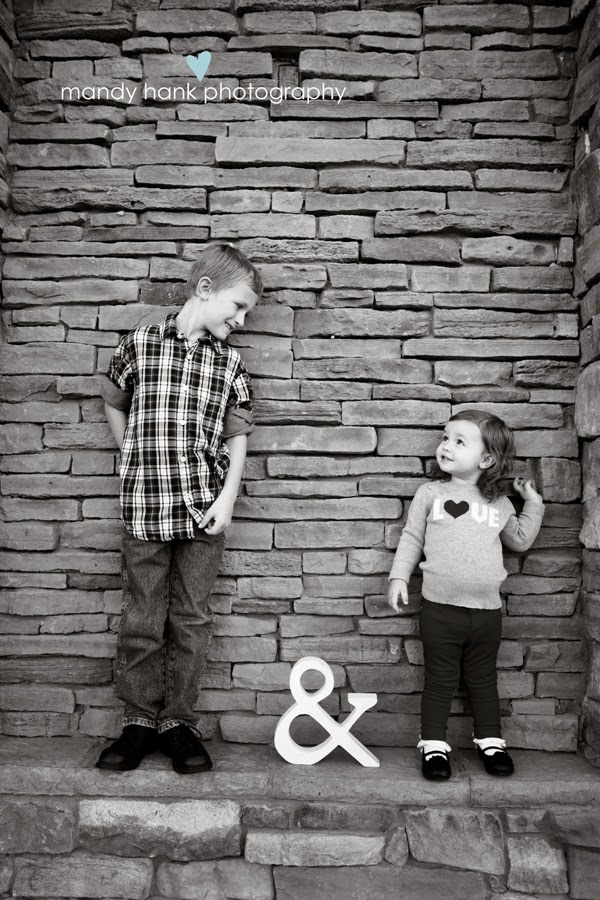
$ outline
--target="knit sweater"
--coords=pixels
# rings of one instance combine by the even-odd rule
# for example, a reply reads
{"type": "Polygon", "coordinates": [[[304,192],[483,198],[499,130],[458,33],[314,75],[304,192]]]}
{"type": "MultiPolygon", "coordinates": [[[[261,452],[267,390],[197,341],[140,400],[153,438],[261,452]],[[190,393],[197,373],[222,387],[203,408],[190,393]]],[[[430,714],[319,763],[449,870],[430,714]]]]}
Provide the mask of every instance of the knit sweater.
{"type": "Polygon", "coordinates": [[[519,516],[506,496],[488,502],[476,486],[465,482],[445,482],[437,481],[422,485],[417,491],[410,507],[407,520],[396,552],[389,578],[408,581],[423,552],[426,558],[421,564],[423,575],[422,595],[432,602],[479,609],[495,609],[501,606],[499,589],[507,574],[502,560],[502,544],[515,551],[526,551],[535,540],[540,528],[544,510],[543,503],[527,500],[519,516]]]}

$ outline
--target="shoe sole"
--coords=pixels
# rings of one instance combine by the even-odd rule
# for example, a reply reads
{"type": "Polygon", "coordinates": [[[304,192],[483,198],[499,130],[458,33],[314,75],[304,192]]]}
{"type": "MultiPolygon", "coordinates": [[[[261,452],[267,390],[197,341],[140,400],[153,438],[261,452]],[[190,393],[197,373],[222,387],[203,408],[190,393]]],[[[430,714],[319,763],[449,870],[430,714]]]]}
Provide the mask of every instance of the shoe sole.
{"type": "Polygon", "coordinates": [[[101,757],[95,765],[96,768],[112,771],[131,771],[137,769],[145,757],[157,751],[155,747],[147,751],[137,758],[133,758],[122,763],[108,763],[103,761],[101,757]]]}
{"type": "Polygon", "coordinates": [[[116,771],[120,772],[125,771],[131,771],[137,769],[142,761],[143,757],[140,760],[129,763],[121,764],[101,763],[100,761],[96,763],[96,768],[103,769],[109,771],[116,771]]]}
{"type": "Polygon", "coordinates": [[[512,769],[505,771],[495,771],[490,769],[485,765],[485,760],[480,752],[479,757],[487,774],[488,774],[494,777],[508,777],[514,774],[514,766],[512,769]]]}
{"type": "Polygon", "coordinates": [[[423,776],[426,780],[433,781],[446,781],[451,778],[452,772],[448,770],[447,774],[439,774],[427,773],[422,769],[421,771],[423,776]]]}
{"type": "Polygon", "coordinates": [[[208,771],[213,768],[212,763],[208,764],[199,765],[193,766],[188,766],[178,765],[172,761],[173,770],[177,773],[182,775],[189,774],[195,774],[203,772],[208,771]]]}

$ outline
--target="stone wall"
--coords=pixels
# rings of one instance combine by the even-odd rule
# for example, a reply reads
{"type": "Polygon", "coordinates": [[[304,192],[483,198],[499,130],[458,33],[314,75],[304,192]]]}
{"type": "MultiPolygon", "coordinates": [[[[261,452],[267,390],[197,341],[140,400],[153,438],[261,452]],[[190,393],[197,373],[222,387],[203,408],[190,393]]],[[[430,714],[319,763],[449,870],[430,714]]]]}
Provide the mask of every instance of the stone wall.
{"type": "Polygon", "coordinates": [[[14,17],[12,11],[12,3],[6,3],[0,0],[0,235],[1,237],[5,222],[5,211],[9,203],[9,190],[6,179],[7,175],[6,153],[8,144],[9,130],[9,115],[12,105],[14,57],[14,45],[16,41],[16,36],[14,28],[14,17]]]}
{"type": "Polygon", "coordinates": [[[577,383],[576,426],[582,439],[584,522],[580,537],[584,547],[584,603],[586,631],[590,642],[589,669],[583,719],[583,750],[596,764],[600,763],[600,461],[600,268],[600,5],[596,2],[574,2],[572,16],[581,26],[581,39],[578,50],[577,76],[572,107],[572,121],[580,130],[573,179],[574,194],[579,216],[575,276],[576,294],[580,298],[581,320],[581,373],[577,383]]]}
{"type": "MultiPolygon", "coordinates": [[[[110,686],[120,607],[118,482],[115,451],[93,375],[104,371],[121,334],[178,306],[190,262],[207,239],[233,240],[261,266],[268,290],[264,302],[235,339],[254,377],[258,423],[214,601],[216,624],[200,711],[203,730],[233,741],[268,742],[289,698],[286,692],[291,664],[306,653],[322,656],[335,666],[337,689],[379,692],[377,711],[364,715],[357,730],[373,744],[415,744],[423,666],[417,632],[419,578],[413,578],[411,605],[402,617],[389,617],[384,602],[386,577],[410,499],[423,478],[446,417],[462,405],[484,405],[516,428],[516,472],[534,476],[549,503],[543,529],[528,555],[507,554],[506,612],[499,676],[507,738],[513,746],[575,750],[585,665],[580,612],[580,477],[573,407],[579,345],[571,271],[576,220],[568,183],[576,134],[568,119],[577,34],[565,5],[357,0],[236,0],[102,0],[82,4],[66,0],[17,2],[18,78],[9,151],[13,209],[6,231],[2,417],[11,451],[2,464],[0,691],[4,734],[112,734],[121,716],[110,686]],[[194,86],[182,56],[208,49],[214,54],[203,87],[322,86],[345,89],[343,102],[140,102],[143,82],[156,89],[194,86]],[[135,101],[67,102],[60,97],[63,86],[138,87],[135,101]]],[[[450,739],[468,745],[471,728],[463,693],[455,701],[450,739]]],[[[336,693],[327,709],[345,711],[336,693]]]]}

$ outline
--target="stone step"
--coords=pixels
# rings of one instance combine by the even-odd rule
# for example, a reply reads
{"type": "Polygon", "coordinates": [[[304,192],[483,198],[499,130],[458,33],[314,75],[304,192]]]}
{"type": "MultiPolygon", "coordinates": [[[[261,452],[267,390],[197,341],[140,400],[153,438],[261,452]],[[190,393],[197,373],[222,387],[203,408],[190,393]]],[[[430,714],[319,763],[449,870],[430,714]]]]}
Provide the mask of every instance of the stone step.
{"type": "Polygon", "coordinates": [[[467,900],[483,900],[488,897],[484,877],[477,873],[436,869],[426,869],[409,866],[400,870],[391,865],[384,865],[375,867],[329,868],[313,868],[283,867],[274,869],[274,874],[277,900],[315,900],[320,897],[334,898],[342,900],[381,900],[398,897],[402,900],[467,900]]]}
{"type": "Polygon", "coordinates": [[[485,900],[498,891],[508,900],[566,895],[571,880],[571,897],[598,897],[600,880],[600,772],[577,755],[515,750],[516,775],[506,780],[489,777],[472,751],[452,753],[453,778],[440,785],[423,780],[417,750],[373,748],[382,766],[366,770],[339,749],[317,766],[289,766],[270,747],[208,742],[214,770],[193,777],[174,774],[169,760],[157,753],[146,758],[136,771],[121,773],[102,772],[94,767],[103,742],[87,738],[0,738],[0,896],[148,900],[155,898],[222,900],[313,900],[323,894],[330,900],[382,900],[387,897],[485,900]]]}
{"type": "Polygon", "coordinates": [[[262,745],[251,746],[212,741],[206,742],[215,766],[212,771],[186,779],[173,772],[169,760],[159,753],[148,756],[137,770],[125,773],[114,773],[98,770],[94,765],[104,742],[80,737],[66,738],[6,738],[0,738],[0,794],[125,797],[259,799],[273,801],[310,801],[397,806],[470,805],[481,807],[510,807],[600,803],[600,772],[576,754],[518,750],[511,751],[517,772],[509,779],[492,779],[485,772],[474,751],[456,751],[451,756],[453,775],[450,781],[441,784],[424,781],[420,772],[420,757],[415,749],[372,748],[382,767],[369,769],[360,766],[342,750],[337,750],[316,766],[291,766],[281,759],[273,748],[262,745]]]}

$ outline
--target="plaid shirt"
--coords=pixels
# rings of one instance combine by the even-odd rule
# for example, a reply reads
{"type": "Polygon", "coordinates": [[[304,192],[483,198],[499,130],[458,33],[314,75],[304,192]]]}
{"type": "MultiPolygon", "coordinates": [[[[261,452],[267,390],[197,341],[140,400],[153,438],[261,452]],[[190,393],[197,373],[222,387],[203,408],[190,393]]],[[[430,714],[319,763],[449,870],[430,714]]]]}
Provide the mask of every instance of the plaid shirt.
{"type": "Polygon", "coordinates": [[[229,452],[223,438],[252,431],[251,388],[247,371],[237,351],[210,335],[192,344],[178,330],[172,313],[159,325],[139,327],[122,339],[111,361],[102,392],[108,404],[124,410],[130,408],[121,454],[121,501],[124,525],[139,539],[164,541],[192,538],[194,527],[221,492],[229,464],[229,452]]]}

